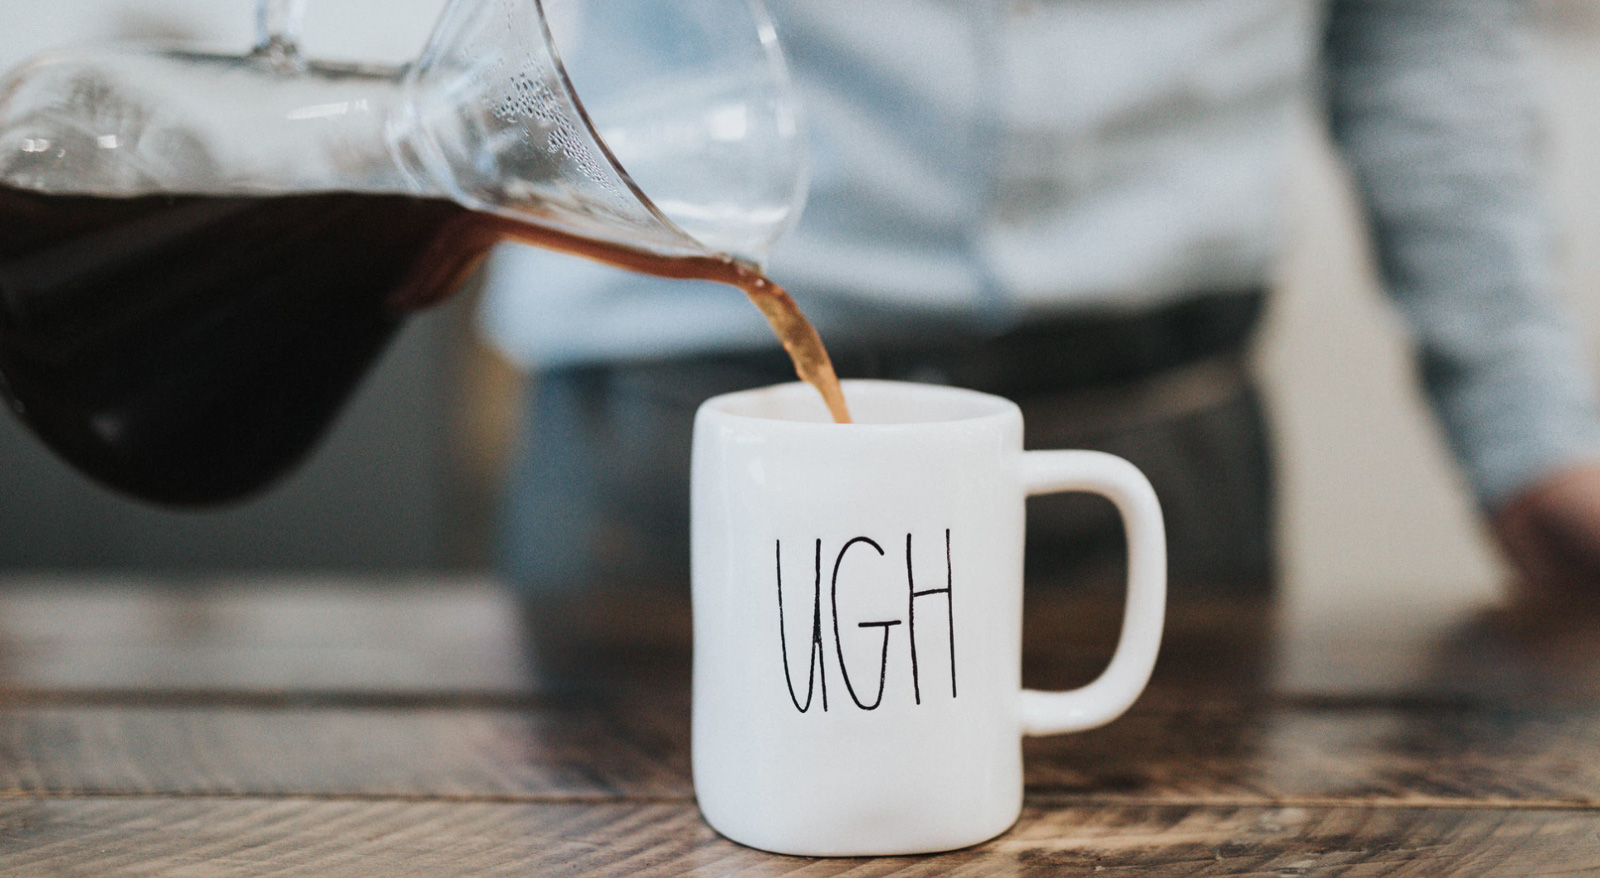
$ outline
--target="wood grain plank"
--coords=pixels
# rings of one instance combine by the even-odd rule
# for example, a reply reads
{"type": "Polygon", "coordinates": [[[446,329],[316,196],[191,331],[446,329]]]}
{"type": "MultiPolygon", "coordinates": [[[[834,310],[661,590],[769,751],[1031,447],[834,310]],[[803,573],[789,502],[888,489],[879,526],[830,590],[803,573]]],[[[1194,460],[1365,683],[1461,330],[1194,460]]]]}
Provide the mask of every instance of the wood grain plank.
{"type": "Polygon", "coordinates": [[[205,708],[17,708],[0,711],[0,792],[327,795],[568,799],[691,798],[686,748],[680,734],[665,747],[644,722],[621,723],[608,708],[581,705],[537,710],[341,710],[205,708]]]}
{"type": "MultiPolygon", "coordinates": [[[[125,793],[434,796],[511,799],[690,798],[687,695],[680,691],[514,709],[177,708],[44,706],[0,708],[0,791],[39,793],[125,793]]],[[[1114,802],[1263,805],[1286,802],[1523,803],[1544,807],[1600,805],[1600,766],[1589,756],[1600,750],[1600,706],[1493,708],[1443,705],[1359,706],[1210,702],[1180,707],[1144,703],[1110,726],[1081,734],[1029,740],[1024,747],[1028,788],[1037,795],[1114,802]]]]}
{"type": "MultiPolygon", "coordinates": [[[[0,578],[0,694],[81,692],[184,693],[523,694],[541,687],[512,598],[488,578],[385,580],[298,579],[61,581],[0,578]]],[[[1371,613],[1322,626],[1298,617],[1286,632],[1271,601],[1191,588],[1170,604],[1164,643],[1148,697],[1175,701],[1282,694],[1417,696],[1447,694],[1503,703],[1538,699],[1600,702],[1600,620],[1577,626],[1570,617],[1534,630],[1491,612],[1471,613],[1447,625],[1426,614],[1371,613]]],[[[1113,591],[1035,583],[1028,590],[1025,624],[1024,681],[1035,688],[1070,688],[1091,680],[1107,663],[1119,630],[1122,595],[1113,591]]],[[[684,683],[689,670],[688,596],[664,587],[597,597],[590,612],[608,645],[643,645],[643,650],[607,649],[613,680],[684,683]]]]}
{"type": "Polygon", "coordinates": [[[1027,740],[1024,753],[1029,789],[1039,792],[1201,802],[1265,802],[1327,798],[1349,801],[1469,801],[1485,799],[1589,805],[1600,801],[1600,769],[1588,755],[1600,748],[1600,710],[1593,706],[1496,708],[1447,705],[1360,706],[1267,703],[1252,705],[1203,704],[1189,708],[1138,707],[1110,726],[1077,735],[1027,740]]]}
{"type": "Polygon", "coordinates": [[[11,579],[0,580],[0,692],[112,690],[475,692],[526,692],[531,683],[510,598],[486,579],[391,578],[385,580],[321,578],[167,580],[163,579],[11,579]]]}
{"type": "Polygon", "coordinates": [[[729,843],[707,828],[691,803],[531,804],[278,799],[0,798],[0,875],[109,876],[415,876],[446,875],[811,876],[1142,875],[1518,875],[1591,872],[1600,868],[1595,812],[1395,808],[1029,807],[1012,831],[984,845],[940,855],[889,858],[821,860],[770,855],[729,843]]]}
{"type": "MultiPolygon", "coordinates": [[[[150,693],[157,696],[191,693],[453,693],[516,695],[540,688],[510,596],[487,579],[374,581],[329,579],[207,580],[202,582],[37,580],[0,579],[0,694],[91,692],[150,693]]],[[[1259,600],[1218,600],[1174,605],[1154,686],[1186,692],[1258,692],[1267,672],[1270,608],[1259,600]]],[[[1030,685],[1067,689],[1092,679],[1108,661],[1120,625],[1120,594],[1044,587],[1029,590],[1025,671],[1030,685]]],[[[616,681],[688,682],[689,632],[687,595],[662,589],[598,599],[588,609],[610,648],[605,653],[616,681]],[[634,653],[616,647],[631,642],[645,645],[634,653]]]]}

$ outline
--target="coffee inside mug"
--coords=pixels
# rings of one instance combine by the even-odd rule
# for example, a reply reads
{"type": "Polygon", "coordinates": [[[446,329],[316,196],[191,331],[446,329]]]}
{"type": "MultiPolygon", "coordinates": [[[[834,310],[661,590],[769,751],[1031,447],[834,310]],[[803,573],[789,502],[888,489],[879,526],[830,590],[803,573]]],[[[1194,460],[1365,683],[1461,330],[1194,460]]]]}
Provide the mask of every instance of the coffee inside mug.
{"type": "Polygon", "coordinates": [[[829,413],[812,388],[799,382],[730,394],[710,401],[707,406],[728,415],[758,419],[827,424],[847,429],[851,427],[920,424],[969,420],[1003,415],[1014,410],[1014,405],[1005,399],[969,390],[939,385],[853,379],[845,384],[845,393],[855,423],[847,425],[833,425],[829,413]]]}

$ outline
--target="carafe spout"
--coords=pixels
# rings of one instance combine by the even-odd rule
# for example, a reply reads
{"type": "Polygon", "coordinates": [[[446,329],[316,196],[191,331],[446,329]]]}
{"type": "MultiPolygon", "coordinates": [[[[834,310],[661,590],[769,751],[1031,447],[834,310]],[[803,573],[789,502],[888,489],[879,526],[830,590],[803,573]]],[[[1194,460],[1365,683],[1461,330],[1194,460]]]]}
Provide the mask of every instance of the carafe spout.
{"type": "Polygon", "coordinates": [[[397,160],[420,185],[437,184],[467,206],[509,215],[584,237],[670,254],[730,253],[759,261],[798,214],[805,182],[804,151],[796,101],[766,13],[756,0],[672,5],[636,0],[593,2],[522,0],[454,0],[446,8],[419,62],[407,74],[407,113],[391,138],[397,160]]]}

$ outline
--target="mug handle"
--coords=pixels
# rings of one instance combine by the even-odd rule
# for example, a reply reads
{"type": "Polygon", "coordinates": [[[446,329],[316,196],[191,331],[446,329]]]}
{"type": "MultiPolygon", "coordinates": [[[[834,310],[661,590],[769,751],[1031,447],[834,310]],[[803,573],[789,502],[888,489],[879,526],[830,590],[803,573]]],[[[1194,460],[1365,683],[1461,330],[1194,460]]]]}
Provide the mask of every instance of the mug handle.
{"type": "Polygon", "coordinates": [[[1166,594],[1166,548],[1163,518],[1154,489],[1142,472],[1122,458],[1099,451],[1024,451],[1021,461],[1021,476],[1027,496],[1079,490],[1103,495],[1115,504],[1123,520],[1128,548],[1128,595],[1119,643],[1109,666],[1095,681],[1083,687],[1065,692],[1021,691],[1019,707],[1022,730],[1025,735],[1045,735],[1084,730],[1104,725],[1124,713],[1142,692],[1153,670],[1163,631],[1166,594]]]}

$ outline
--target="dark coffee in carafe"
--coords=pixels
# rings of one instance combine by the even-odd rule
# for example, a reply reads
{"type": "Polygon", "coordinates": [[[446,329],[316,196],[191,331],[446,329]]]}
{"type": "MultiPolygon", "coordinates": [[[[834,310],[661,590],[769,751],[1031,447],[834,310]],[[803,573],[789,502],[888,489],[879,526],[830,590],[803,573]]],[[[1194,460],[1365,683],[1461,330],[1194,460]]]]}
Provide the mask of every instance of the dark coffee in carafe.
{"type": "Polygon", "coordinates": [[[0,391],[23,420],[72,465],[109,487],[149,501],[184,506],[219,504],[251,495],[283,475],[307,454],[402,323],[406,312],[447,298],[495,243],[512,238],[657,275],[711,279],[739,286],[759,306],[796,362],[798,374],[821,390],[836,420],[848,420],[831,364],[815,333],[786,294],[746,263],[719,257],[666,257],[584,239],[464,208],[447,200],[356,192],[253,197],[151,196],[124,198],[42,194],[0,186],[0,391]]]}

